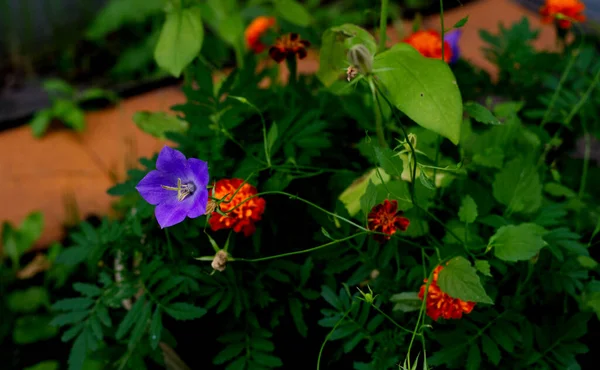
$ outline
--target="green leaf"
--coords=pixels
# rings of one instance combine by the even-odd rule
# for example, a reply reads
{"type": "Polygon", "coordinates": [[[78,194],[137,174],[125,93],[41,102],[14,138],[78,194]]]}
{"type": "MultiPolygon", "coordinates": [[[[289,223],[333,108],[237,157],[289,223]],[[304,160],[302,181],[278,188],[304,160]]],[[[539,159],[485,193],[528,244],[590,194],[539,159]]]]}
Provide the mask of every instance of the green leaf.
{"type": "Polygon", "coordinates": [[[162,314],[159,307],[157,306],[152,317],[152,322],[151,320],[149,335],[151,348],[155,350],[157,348],[161,338],[161,332],[163,327],[162,322],[162,314]]]}
{"type": "Polygon", "coordinates": [[[117,30],[126,24],[139,23],[148,20],[148,17],[161,12],[165,5],[165,0],[111,0],[103,7],[85,32],[85,37],[90,40],[98,40],[102,39],[108,34],[117,30]]]}
{"type": "Polygon", "coordinates": [[[65,81],[61,79],[54,78],[50,78],[43,81],[43,87],[45,91],[52,95],[57,95],[70,96],[75,93],[75,89],[70,84],[65,81]]]}
{"type": "Polygon", "coordinates": [[[440,60],[424,57],[411,46],[405,43],[399,43],[390,49],[375,56],[374,65],[374,74],[383,85],[392,103],[401,111],[418,124],[447,138],[456,145],[459,141],[462,122],[463,108],[461,95],[455,78],[451,70],[446,63],[440,60]]]}
{"type": "Polygon", "coordinates": [[[471,265],[469,261],[462,257],[455,257],[449,261],[445,267],[439,272],[438,279],[438,284],[441,290],[454,298],[460,299],[464,301],[478,302],[492,304],[494,303],[487,295],[475,270],[471,265]]]}
{"type": "Polygon", "coordinates": [[[395,294],[390,297],[390,301],[395,304],[392,310],[395,311],[409,312],[416,311],[420,310],[422,301],[418,296],[418,292],[404,292],[395,294]]]}
{"type": "Polygon", "coordinates": [[[485,354],[490,362],[496,366],[499,364],[501,358],[501,354],[499,349],[495,342],[488,336],[483,333],[481,337],[482,345],[482,349],[485,354]]]}
{"type": "Polygon", "coordinates": [[[175,319],[178,320],[190,320],[197,319],[203,316],[207,312],[206,309],[188,303],[182,302],[179,302],[168,305],[165,309],[165,312],[175,319]]]}
{"type": "Polygon", "coordinates": [[[229,344],[214,357],[213,362],[214,365],[221,365],[234,359],[238,356],[242,354],[242,353],[246,348],[246,342],[237,343],[229,344]]]}
{"type": "Polygon", "coordinates": [[[60,119],[64,124],[74,129],[79,132],[83,131],[85,127],[85,116],[83,110],[77,106],[77,105],[74,101],[62,99],[57,99],[59,100],[55,100],[52,106],[52,113],[53,117],[60,119]]]}
{"type": "Polygon", "coordinates": [[[108,327],[112,327],[112,322],[109,315],[106,307],[102,304],[98,304],[96,307],[96,313],[98,317],[104,325],[108,327]]]}
{"type": "Polygon", "coordinates": [[[331,87],[340,77],[346,74],[345,70],[349,65],[347,58],[347,53],[350,48],[355,45],[362,44],[374,55],[377,47],[375,40],[369,32],[362,28],[352,24],[346,24],[339,26],[330,28],[323,33],[319,58],[319,70],[316,75],[322,83],[327,87],[331,87]]]}
{"type": "Polygon", "coordinates": [[[491,272],[490,265],[488,261],[484,260],[475,260],[474,264],[476,269],[481,273],[486,276],[492,277],[491,272]]]}
{"type": "Polygon", "coordinates": [[[470,195],[467,195],[463,198],[461,206],[458,213],[459,218],[461,222],[469,223],[473,223],[478,216],[477,205],[474,200],[470,195]]]}
{"type": "Polygon", "coordinates": [[[155,59],[159,67],[167,71],[175,77],[179,77],[184,68],[192,62],[201,50],[204,34],[201,15],[198,6],[185,9],[175,9],[168,13],[157,43],[154,54],[155,59]]]}
{"type": "Polygon", "coordinates": [[[366,191],[360,199],[361,210],[362,210],[365,216],[368,215],[371,210],[375,204],[377,196],[377,191],[375,185],[369,180],[366,191]]]}
{"type": "Polygon", "coordinates": [[[579,255],[578,257],[577,255],[577,260],[581,266],[589,270],[594,270],[598,266],[598,262],[589,256],[579,255]]]}
{"type": "Polygon", "coordinates": [[[92,315],[89,320],[89,324],[92,331],[95,337],[100,341],[103,339],[103,332],[101,324],[99,319],[97,315],[92,315]]]}
{"type": "Polygon", "coordinates": [[[469,18],[468,14],[467,16],[461,19],[457,22],[454,24],[453,28],[457,29],[463,27],[467,22],[469,18]]]}
{"type": "Polygon", "coordinates": [[[577,195],[574,191],[567,187],[561,184],[557,183],[546,183],[544,186],[544,191],[551,195],[555,197],[561,197],[572,198],[576,196],[577,195]]]}
{"type": "Polygon", "coordinates": [[[69,370],[82,370],[86,358],[87,350],[87,342],[86,338],[88,334],[87,335],[87,331],[84,330],[77,338],[73,344],[68,358],[69,370]]]}
{"type": "Polygon", "coordinates": [[[80,297],[81,298],[71,298],[65,299],[58,301],[52,305],[52,310],[65,311],[82,311],[87,309],[93,305],[95,301],[93,299],[80,297]]]}
{"type": "Polygon", "coordinates": [[[303,5],[294,0],[273,0],[276,12],[280,16],[287,21],[291,23],[302,27],[306,27],[310,25],[311,21],[311,16],[309,12],[305,9],[303,5]]]}
{"type": "Polygon", "coordinates": [[[32,366],[24,368],[23,370],[57,370],[59,369],[59,365],[58,361],[50,360],[46,360],[48,361],[43,361],[36,364],[32,366]]]}
{"type": "Polygon", "coordinates": [[[83,283],[78,282],[73,284],[73,289],[83,294],[88,297],[96,297],[102,294],[102,289],[101,289],[95,285],[84,283],[83,283]]]}
{"type": "Polygon", "coordinates": [[[14,323],[13,336],[13,341],[18,345],[28,344],[49,339],[56,336],[58,333],[58,328],[49,324],[52,316],[46,315],[26,315],[18,317],[14,323]]]}
{"type": "Polygon", "coordinates": [[[323,285],[321,295],[328,303],[339,311],[343,311],[343,307],[342,303],[339,299],[335,292],[325,285],[323,285]]]}
{"type": "Polygon", "coordinates": [[[158,112],[138,111],[133,116],[133,121],[141,130],[157,138],[166,139],[165,133],[170,132],[183,134],[188,130],[189,126],[188,122],[165,112],[158,112]]]}
{"type": "Polygon", "coordinates": [[[519,225],[509,225],[501,227],[490,239],[488,244],[488,248],[494,248],[494,255],[501,260],[512,262],[531,259],[548,243],[542,237],[544,229],[538,225],[530,223],[524,223],[519,225]]]}
{"type": "Polygon", "coordinates": [[[50,325],[55,326],[63,326],[69,324],[73,324],[85,319],[89,316],[89,312],[85,311],[81,312],[71,312],[59,315],[54,317],[54,318],[50,323],[50,325]]]}
{"type": "Polygon", "coordinates": [[[500,125],[501,123],[487,108],[478,103],[472,101],[464,103],[464,109],[472,118],[481,123],[493,125],[500,125]]]}
{"type": "Polygon", "coordinates": [[[402,174],[404,166],[402,161],[399,156],[394,153],[391,149],[387,148],[373,147],[375,154],[377,160],[380,166],[384,169],[386,173],[396,177],[400,178],[402,174]]]}
{"type": "Polygon", "coordinates": [[[121,339],[128,333],[131,328],[140,318],[140,316],[144,307],[145,301],[144,296],[141,296],[134,304],[130,310],[129,310],[124,318],[119,325],[119,326],[115,335],[117,340],[121,339]]]}
{"type": "Polygon", "coordinates": [[[531,213],[537,211],[541,205],[542,199],[542,189],[538,173],[534,165],[526,162],[520,158],[516,158],[506,164],[504,168],[496,175],[493,184],[493,195],[499,202],[505,205],[512,212],[516,212],[531,213]]]}
{"type": "Polygon", "coordinates": [[[483,153],[477,153],[473,155],[473,162],[478,165],[486,167],[496,168],[501,169],[503,165],[504,161],[504,153],[502,149],[497,147],[486,147],[483,151],[483,153]]]}
{"type": "Polygon", "coordinates": [[[273,123],[267,134],[267,143],[268,153],[270,154],[273,147],[278,137],[278,127],[277,125],[274,121],[273,123]]]}
{"type": "Polygon", "coordinates": [[[23,253],[30,249],[33,245],[35,241],[39,239],[42,233],[44,226],[44,218],[42,212],[34,212],[29,214],[21,224],[19,229],[20,239],[20,249],[21,253],[23,253]]]}
{"type": "Polygon", "coordinates": [[[256,352],[252,352],[252,358],[258,363],[264,366],[271,367],[271,368],[284,366],[281,360],[277,357],[272,355],[255,351],[256,352]]]}
{"type": "Polygon", "coordinates": [[[295,325],[299,333],[302,337],[306,338],[307,334],[308,328],[305,321],[303,317],[302,304],[300,300],[296,298],[289,298],[289,304],[290,312],[295,325]]]}
{"type": "Polygon", "coordinates": [[[375,185],[382,184],[381,177],[384,183],[390,181],[390,176],[381,168],[376,168],[371,170],[350,184],[338,198],[345,206],[350,216],[356,215],[361,209],[361,199],[366,192],[369,184],[371,182],[375,185]]]}
{"type": "Polygon", "coordinates": [[[33,286],[23,290],[15,290],[8,294],[6,302],[10,311],[14,312],[31,313],[36,311],[42,307],[48,307],[50,304],[50,299],[49,294],[46,288],[39,286],[33,286]]]}
{"type": "Polygon", "coordinates": [[[480,369],[481,363],[482,362],[481,353],[479,347],[476,343],[471,343],[469,346],[469,351],[467,356],[466,369],[467,370],[476,370],[480,369]]]}
{"type": "Polygon", "coordinates": [[[37,138],[41,137],[45,133],[53,118],[51,109],[45,109],[35,113],[31,121],[30,120],[30,125],[32,130],[33,136],[37,138]]]}

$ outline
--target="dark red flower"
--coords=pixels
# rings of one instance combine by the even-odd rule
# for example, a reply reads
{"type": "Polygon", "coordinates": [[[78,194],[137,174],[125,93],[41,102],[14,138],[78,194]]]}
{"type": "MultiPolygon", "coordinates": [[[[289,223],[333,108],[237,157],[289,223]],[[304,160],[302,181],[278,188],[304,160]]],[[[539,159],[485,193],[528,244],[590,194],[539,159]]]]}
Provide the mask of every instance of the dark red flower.
{"type": "Polygon", "coordinates": [[[378,242],[383,243],[391,238],[391,237],[397,230],[406,231],[410,223],[409,219],[401,216],[403,212],[397,210],[398,206],[396,199],[391,201],[386,199],[383,203],[374,206],[368,215],[368,226],[369,230],[383,233],[388,235],[377,234],[373,234],[373,238],[378,242]]]}
{"type": "Polygon", "coordinates": [[[278,37],[274,45],[270,48],[269,53],[272,59],[279,63],[286,59],[288,57],[292,57],[296,54],[300,60],[307,56],[307,52],[306,48],[310,47],[310,42],[305,40],[300,39],[299,33],[291,33],[278,37]]]}
{"type": "MultiPolygon", "coordinates": [[[[472,311],[476,303],[465,301],[455,298],[450,297],[447,293],[442,292],[437,283],[439,271],[441,271],[443,267],[439,266],[434,270],[433,279],[428,289],[426,305],[426,314],[436,322],[441,316],[445,319],[458,319],[462,318],[463,313],[468,314],[472,311]]],[[[420,289],[418,296],[422,301],[425,293],[426,284],[423,284],[420,289]]],[[[424,279],[424,282],[427,283],[428,279],[424,279]]]]}

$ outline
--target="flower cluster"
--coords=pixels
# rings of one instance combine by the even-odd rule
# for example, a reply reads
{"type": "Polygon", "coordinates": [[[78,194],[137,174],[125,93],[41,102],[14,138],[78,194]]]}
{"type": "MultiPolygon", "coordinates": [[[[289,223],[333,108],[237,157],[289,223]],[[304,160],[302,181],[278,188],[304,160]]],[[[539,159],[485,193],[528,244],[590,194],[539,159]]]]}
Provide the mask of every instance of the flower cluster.
{"type": "MultiPolygon", "coordinates": [[[[440,265],[433,271],[433,279],[428,289],[426,304],[426,314],[436,322],[441,316],[445,319],[458,319],[462,318],[463,313],[468,314],[472,311],[475,305],[475,302],[469,302],[450,297],[447,293],[442,292],[437,283],[439,272],[444,268],[440,265]]],[[[421,287],[418,296],[422,300],[423,300],[428,279],[424,279],[424,283],[421,287]]]]}
{"type": "Polygon", "coordinates": [[[222,214],[216,212],[217,202],[208,200],[208,193],[207,186],[209,179],[208,166],[206,162],[193,158],[188,159],[179,151],[166,146],[159,153],[156,165],[156,170],[150,171],[138,184],[136,188],[145,201],[156,206],[155,215],[161,228],[170,227],[183,221],[186,217],[195,218],[205,214],[210,215],[209,224],[214,231],[231,227],[236,232],[243,232],[245,236],[251,235],[255,230],[255,222],[260,220],[265,208],[265,199],[258,197],[252,197],[257,194],[257,189],[249,184],[244,184],[242,179],[224,179],[217,181],[213,190],[213,194],[217,199],[222,200],[218,205],[222,214]]]}
{"type": "Polygon", "coordinates": [[[545,5],[540,8],[540,13],[543,23],[551,23],[556,20],[559,27],[563,29],[569,29],[572,25],[572,21],[584,22],[586,18],[582,13],[585,9],[585,5],[579,0],[546,0],[545,5]]]}
{"type": "Polygon", "coordinates": [[[214,189],[214,198],[225,200],[219,204],[220,209],[225,215],[214,212],[209,220],[209,225],[213,231],[227,228],[231,228],[236,232],[243,232],[245,236],[250,236],[256,230],[255,223],[260,220],[264,211],[266,201],[262,198],[253,196],[257,194],[257,189],[253,186],[247,183],[243,184],[243,179],[223,179],[216,182],[214,189]]]}
{"type": "Polygon", "coordinates": [[[303,59],[307,56],[307,52],[306,48],[310,47],[310,42],[300,38],[299,34],[295,33],[291,33],[280,36],[269,50],[269,56],[278,63],[280,63],[288,57],[294,57],[296,54],[299,59],[303,59]]]}
{"type": "MultiPolygon", "coordinates": [[[[414,33],[405,38],[403,42],[410,44],[412,46],[424,56],[429,58],[440,59],[442,58],[442,39],[439,33],[433,30],[422,30],[414,33]]],[[[459,29],[455,29],[445,34],[443,42],[444,48],[444,60],[448,63],[455,63],[458,59],[460,55],[460,51],[458,44],[462,31],[459,29]]]]}
{"type": "Polygon", "coordinates": [[[245,31],[245,39],[247,47],[255,53],[260,53],[265,50],[266,46],[262,43],[261,38],[267,31],[269,29],[273,27],[276,23],[275,18],[271,17],[263,16],[259,16],[252,21],[245,31]]]}
{"type": "Polygon", "coordinates": [[[373,234],[373,238],[380,243],[387,242],[397,230],[406,231],[410,223],[409,219],[402,217],[403,212],[398,210],[398,205],[396,200],[391,201],[386,199],[384,202],[373,207],[369,213],[367,218],[369,230],[382,233],[387,235],[377,234],[373,234]]]}

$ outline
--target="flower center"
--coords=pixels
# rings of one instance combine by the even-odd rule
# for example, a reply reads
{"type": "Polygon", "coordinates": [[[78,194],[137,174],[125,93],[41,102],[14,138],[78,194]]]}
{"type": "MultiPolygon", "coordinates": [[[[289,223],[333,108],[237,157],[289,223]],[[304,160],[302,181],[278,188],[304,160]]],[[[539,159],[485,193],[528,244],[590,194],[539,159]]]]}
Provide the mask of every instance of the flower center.
{"type": "Polygon", "coordinates": [[[180,178],[178,178],[177,185],[177,187],[176,187],[161,185],[161,187],[167,190],[176,191],[177,193],[177,200],[181,202],[185,199],[188,195],[193,194],[196,189],[195,185],[191,182],[186,184],[182,184],[182,182],[180,178]]]}

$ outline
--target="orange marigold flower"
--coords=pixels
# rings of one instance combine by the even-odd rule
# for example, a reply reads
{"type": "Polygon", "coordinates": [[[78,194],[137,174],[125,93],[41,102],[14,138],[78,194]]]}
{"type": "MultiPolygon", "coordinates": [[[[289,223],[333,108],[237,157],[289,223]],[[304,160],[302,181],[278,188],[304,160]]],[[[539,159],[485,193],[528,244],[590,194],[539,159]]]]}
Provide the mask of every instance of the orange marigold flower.
{"type": "Polygon", "coordinates": [[[377,234],[373,234],[373,238],[377,241],[383,243],[391,238],[391,237],[397,230],[406,231],[410,223],[409,219],[401,216],[403,212],[397,210],[398,206],[396,199],[391,201],[386,199],[383,203],[377,205],[372,208],[367,217],[369,230],[383,233],[388,235],[377,234]]]}
{"type": "Polygon", "coordinates": [[[253,234],[256,228],[254,223],[260,220],[265,208],[265,200],[259,197],[255,197],[245,201],[248,198],[258,193],[257,189],[248,183],[242,184],[245,180],[237,179],[222,179],[216,182],[214,189],[214,197],[218,199],[226,199],[220,203],[220,208],[226,216],[221,215],[215,212],[211,216],[209,220],[209,224],[213,232],[222,229],[231,228],[236,232],[243,232],[245,236],[249,236],[253,234]]]}
{"type": "MultiPolygon", "coordinates": [[[[424,30],[422,31],[418,31],[405,38],[403,42],[410,44],[412,46],[424,56],[430,58],[441,59],[442,53],[442,39],[439,33],[433,30],[424,30]]],[[[448,63],[452,60],[453,53],[451,45],[448,41],[444,41],[444,61],[448,63]]]]}
{"type": "Polygon", "coordinates": [[[276,21],[274,17],[260,16],[252,21],[245,31],[245,39],[247,47],[251,50],[256,53],[260,53],[267,47],[261,41],[260,39],[265,33],[268,29],[274,26],[276,21]]]}
{"type": "Polygon", "coordinates": [[[587,18],[582,13],[586,6],[579,0],[546,0],[545,5],[540,8],[540,14],[542,17],[542,23],[552,23],[556,19],[560,28],[567,29],[571,27],[572,20],[583,22],[587,18]],[[557,19],[556,16],[559,14],[569,19],[557,19]]]}
{"type": "Polygon", "coordinates": [[[278,63],[282,62],[287,57],[297,55],[299,59],[303,59],[307,56],[307,52],[306,48],[310,46],[310,41],[300,39],[299,34],[295,33],[291,33],[278,37],[275,43],[269,50],[269,54],[273,60],[274,60],[278,63]]]}
{"type": "MultiPolygon", "coordinates": [[[[472,311],[476,303],[465,301],[455,298],[450,297],[447,293],[442,292],[437,283],[439,271],[441,271],[443,267],[439,266],[434,270],[433,279],[428,289],[426,304],[426,314],[436,322],[441,316],[445,319],[458,319],[462,318],[463,313],[468,314],[472,311]]],[[[418,296],[421,300],[423,300],[426,284],[423,284],[420,289],[418,296]]],[[[424,282],[427,283],[428,279],[424,279],[424,282]]]]}

